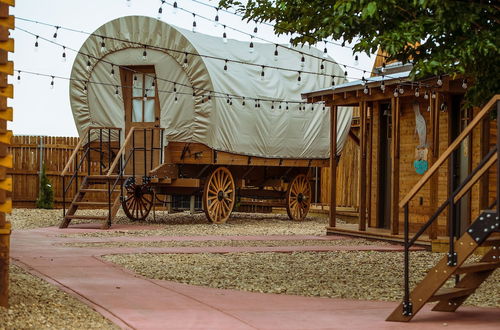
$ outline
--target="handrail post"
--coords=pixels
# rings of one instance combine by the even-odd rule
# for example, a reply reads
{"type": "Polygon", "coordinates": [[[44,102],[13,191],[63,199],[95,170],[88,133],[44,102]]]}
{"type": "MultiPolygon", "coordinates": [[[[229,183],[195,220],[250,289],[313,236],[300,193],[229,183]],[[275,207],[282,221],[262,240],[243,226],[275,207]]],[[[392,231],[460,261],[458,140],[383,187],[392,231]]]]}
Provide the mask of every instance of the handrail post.
{"type": "Polygon", "coordinates": [[[412,316],[412,303],[410,300],[410,295],[409,274],[409,262],[410,264],[409,255],[409,251],[410,247],[409,240],[409,204],[407,203],[404,207],[404,292],[403,311],[403,315],[408,316],[412,316]]]}
{"type": "Polygon", "coordinates": [[[144,178],[146,178],[147,174],[147,130],[148,129],[144,128],[143,133],[143,149],[144,167],[144,178]]]}
{"type": "MultiPolygon", "coordinates": [[[[496,143],[497,147],[497,166],[496,181],[497,179],[496,186],[496,196],[497,196],[496,200],[499,201],[500,191],[500,120],[499,116],[500,112],[500,101],[496,101],[497,107],[496,119],[497,123],[497,139],[496,143]]],[[[500,216],[500,203],[497,203],[497,220],[500,216]]]]}
{"type": "Polygon", "coordinates": [[[456,230],[455,207],[454,196],[455,198],[454,188],[455,164],[455,151],[450,156],[450,160],[449,164],[450,168],[449,189],[449,203],[448,222],[449,248],[447,266],[456,266],[457,262],[457,256],[454,248],[455,230],[456,230]]]}
{"type": "Polygon", "coordinates": [[[136,133],[135,129],[132,133],[132,175],[135,179],[135,164],[136,166],[135,159],[135,153],[136,149],[135,142],[135,131],[136,133]]]}
{"type": "Polygon", "coordinates": [[[112,150],[111,145],[111,129],[108,129],[108,169],[110,168],[111,164],[111,154],[112,150]]]}
{"type": "Polygon", "coordinates": [[[164,130],[162,127],[160,130],[160,164],[163,164],[163,150],[164,130]]]}
{"type": "Polygon", "coordinates": [[[87,146],[89,153],[88,151],[87,160],[87,164],[88,168],[87,170],[89,177],[91,173],[91,144],[90,146],[91,140],[91,130],[89,130],[88,135],[88,148],[87,146]]]}

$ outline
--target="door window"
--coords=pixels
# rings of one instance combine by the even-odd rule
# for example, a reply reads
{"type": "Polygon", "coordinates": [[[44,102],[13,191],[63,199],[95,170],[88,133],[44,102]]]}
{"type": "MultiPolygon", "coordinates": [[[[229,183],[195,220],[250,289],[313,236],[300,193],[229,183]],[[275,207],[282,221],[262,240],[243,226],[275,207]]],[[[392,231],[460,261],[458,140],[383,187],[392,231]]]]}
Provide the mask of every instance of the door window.
{"type": "Polygon", "coordinates": [[[156,92],[154,84],[154,78],[151,74],[145,73],[133,73],[132,104],[132,122],[155,122],[156,96],[156,92]]]}

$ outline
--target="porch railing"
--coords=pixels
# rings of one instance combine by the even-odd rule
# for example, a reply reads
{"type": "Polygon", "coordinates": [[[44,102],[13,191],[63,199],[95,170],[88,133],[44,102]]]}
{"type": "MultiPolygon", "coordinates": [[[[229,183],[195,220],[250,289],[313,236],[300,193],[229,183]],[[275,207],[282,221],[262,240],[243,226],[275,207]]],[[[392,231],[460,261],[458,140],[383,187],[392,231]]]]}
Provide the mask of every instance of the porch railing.
{"type": "MultiPolygon", "coordinates": [[[[403,311],[404,315],[411,315],[412,311],[412,307],[410,299],[409,269],[410,265],[409,257],[410,249],[418,239],[431,225],[446,208],[448,208],[449,243],[448,262],[450,266],[456,265],[457,257],[454,248],[455,239],[460,235],[460,231],[455,222],[455,218],[454,213],[455,205],[473,186],[496,161],[497,163],[497,183],[497,199],[500,188],[500,163],[498,160],[500,157],[500,121],[498,117],[500,110],[500,95],[495,95],[480,111],[471,122],[460,134],[403,199],[400,201],[399,206],[404,209],[404,292],[403,311]],[[423,225],[414,236],[410,240],[409,233],[409,204],[412,199],[432,176],[440,169],[447,159],[450,159],[450,164],[454,164],[454,152],[465,138],[470,135],[473,130],[490,112],[494,107],[496,104],[497,114],[497,139],[496,144],[480,162],[478,166],[468,175],[466,179],[453,189],[453,180],[450,180],[450,193],[447,199],[423,225]]],[[[497,204],[497,217],[499,214],[499,203],[495,202],[489,207],[492,208],[497,204]]],[[[450,165],[450,178],[454,177],[454,168],[450,165]]]]}

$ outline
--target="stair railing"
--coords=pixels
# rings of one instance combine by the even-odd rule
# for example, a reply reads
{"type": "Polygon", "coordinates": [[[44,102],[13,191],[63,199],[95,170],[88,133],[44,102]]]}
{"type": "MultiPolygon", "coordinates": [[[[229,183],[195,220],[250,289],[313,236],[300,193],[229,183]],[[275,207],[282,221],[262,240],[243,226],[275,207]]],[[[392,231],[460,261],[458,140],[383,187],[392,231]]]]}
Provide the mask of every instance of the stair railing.
{"type": "MultiPolygon", "coordinates": [[[[409,272],[410,264],[409,257],[410,249],[418,239],[431,225],[446,208],[449,207],[448,218],[449,243],[448,262],[448,266],[455,266],[457,262],[457,257],[454,247],[455,236],[458,235],[454,221],[454,213],[455,205],[473,186],[496,161],[497,163],[497,196],[500,189],[500,163],[498,160],[500,157],[500,118],[497,117],[497,143],[489,153],[481,160],[479,164],[455,190],[451,189],[448,198],[435,212],[410,240],[409,235],[409,203],[425,184],[439,169],[449,157],[452,165],[454,162],[454,151],[466,137],[470,135],[473,130],[489,113],[496,103],[497,113],[500,114],[500,95],[495,95],[481,110],[473,119],[469,124],[449,146],[438,159],[417,183],[400,202],[399,207],[404,209],[404,284],[403,315],[408,316],[412,315],[412,304],[410,300],[410,295],[409,272]]],[[[454,172],[453,166],[450,166],[450,177],[453,178],[454,172]]],[[[497,206],[497,215],[499,214],[498,203],[497,206]]],[[[450,185],[454,184],[451,179],[450,185]]]]}
{"type": "Polygon", "coordinates": [[[66,214],[66,194],[71,187],[73,182],[75,183],[75,194],[78,193],[78,179],[81,174],[83,165],[86,163],[87,167],[87,174],[91,176],[92,168],[92,159],[91,154],[93,150],[99,154],[99,173],[102,174],[103,168],[105,165],[103,159],[106,150],[108,157],[107,156],[108,169],[111,165],[112,153],[118,148],[113,145],[112,133],[117,132],[118,147],[120,144],[120,136],[121,128],[115,127],[88,127],[83,133],[68,160],[61,174],[62,179],[63,197],[62,201],[63,207],[63,218],[66,214]],[[97,137],[97,147],[92,147],[93,137],[93,132],[97,137]],[[66,183],[66,176],[68,176],[72,165],[73,168],[69,182],[66,183]],[[104,140],[103,136],[103,132],[107,132],[107,141],[104,140]],[[105,148],[104,143],[107,143],[107,151],[105,148]],[[78,157],[81,152],[83,153],[80,159],[78,157]]]}

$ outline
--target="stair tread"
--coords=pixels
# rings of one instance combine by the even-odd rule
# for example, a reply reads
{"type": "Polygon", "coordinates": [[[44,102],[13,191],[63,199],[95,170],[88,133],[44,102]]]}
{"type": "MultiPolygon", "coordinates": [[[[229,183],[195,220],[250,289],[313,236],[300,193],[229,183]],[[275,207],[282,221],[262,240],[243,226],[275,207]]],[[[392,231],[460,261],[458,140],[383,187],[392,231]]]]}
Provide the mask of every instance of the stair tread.
{"type": "Polygon", "coordinates": [[[496,268],[500,267],[500,262],[477,262],[479,263],[475,263],[464,265],[457,269],[458,270],[454,273],[457,274],[470,273],[484,271],[492,270],[496,268]]]}
{"type": "Polygon", "coordinates": [[[90,220],[104,220],[108,219],[108,216],[105,215],[101,216],[83,215],[68,215],[64,217],[67,219],[80,219],[85,220],[89,219],[90,220]]]}
{"type": "Polygon", "coordinates": [[[427,301],[429,302],[452,298],[465,296],[471,294],[474,290],[475,289],[465,288],[441,288],[427,301]]]}

